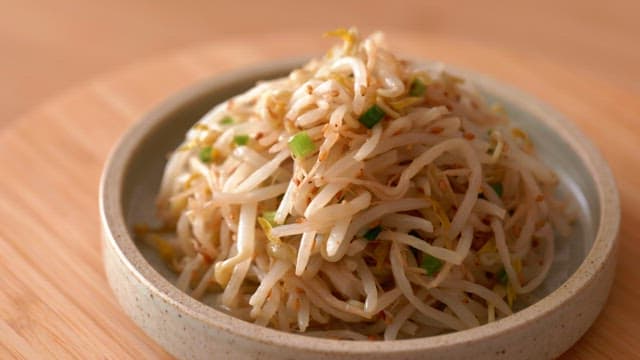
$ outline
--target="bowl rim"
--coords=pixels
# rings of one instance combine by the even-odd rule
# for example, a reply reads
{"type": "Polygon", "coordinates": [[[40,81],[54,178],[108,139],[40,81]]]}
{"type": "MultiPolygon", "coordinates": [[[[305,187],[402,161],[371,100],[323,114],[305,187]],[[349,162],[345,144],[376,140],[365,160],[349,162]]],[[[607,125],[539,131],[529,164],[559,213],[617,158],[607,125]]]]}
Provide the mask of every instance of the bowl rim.
{"type": "MultiPolygon", "coordinates": [[[[525,326],[528,322],[550,315],[587,287],[604,264],[615,252],[620,220],[620,200],[612,172],[603,157],[579,129],[561,114],[532,96],[483,74],[461,68],[445,65],[447,69],[461,75],[480,87],[488,90],[496,96],[517,105],[524,111],[535,114],[536,118],[554,131],[576,152],[593,178],[597,191],[597,199],[600,205],[600,213],[595,239],[589,252],[576,271],[558,288],[537,302],[501,320],[470,329],[431,337],[385,341],[361,341],[312,338],[296,333],[289,333],[253,324],[224,313],[191,297],[174,286],[148,263],[139,250],[128,230],[122,204],[122,194],[126,170],[133,154],[149,133],[172,115],[216,89],[224,89],[242,81],[261,80],[266,74],[283,73],[301,64],[308,58],[295,58],[258,64],[206,79],[167,98],[130,127],[113,148],[107,160],[100,180],[99,195],[99,208],[105,243],[112,247],[126,268],[142,284],[177,311],[220,331],[254,342],[297,350],[330,353],[368,354],[372,352],[390,354],[454,346],[498,336],[525,326]]],[[[418,60],[423,63],[438,63],[428,60],[418,60]]]]}

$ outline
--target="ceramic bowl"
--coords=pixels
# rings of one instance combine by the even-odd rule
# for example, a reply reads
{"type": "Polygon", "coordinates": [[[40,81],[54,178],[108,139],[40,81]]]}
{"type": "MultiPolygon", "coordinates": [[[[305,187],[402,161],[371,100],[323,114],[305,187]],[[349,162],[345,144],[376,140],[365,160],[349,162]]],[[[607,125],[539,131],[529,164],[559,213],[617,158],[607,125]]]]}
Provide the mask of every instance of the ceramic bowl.
{"type": "Polygon", "coordinates": [[[217,358],[250,359],[380,359],[389,360],[414,358],[455,359],[472,357],[476,359],[540,359],[558,356],[578,340],[593,322],[606,301],[614,275],[616,239],[620,216],[618,194],[610,170],[601,156],[586,138],[560,114],[527,95],[479,74],[457,69],[450,70],[472,81],[489,100],[501,102],[515,122],[529,133],[544,161],[555,169],[561,180],[561,193],[571,201],[578,216],[572,238],[556,242],[557,255],[549,277],[531,300],[533,304],[502,320],[465,331],[426,338],[390,341],[350,341],[321,339],[264,328],[227,315],[190,297],[172,285],[175,277],[153,251],[135,242],[131,231],[133,224],[154,222],[154,200],[167,154],[180,143],[187,129],[214,105],[253,86],[256,81],[284,75],[302,62],[294,60],[257,66],[211,79],[171,97],[147,115],[125,134],[112,153],[103,173],[100,190],[100,204],[105,266],[109,282],[124,311],[152,338],[172,354],[180,358],[196,359],[217,358]]]}

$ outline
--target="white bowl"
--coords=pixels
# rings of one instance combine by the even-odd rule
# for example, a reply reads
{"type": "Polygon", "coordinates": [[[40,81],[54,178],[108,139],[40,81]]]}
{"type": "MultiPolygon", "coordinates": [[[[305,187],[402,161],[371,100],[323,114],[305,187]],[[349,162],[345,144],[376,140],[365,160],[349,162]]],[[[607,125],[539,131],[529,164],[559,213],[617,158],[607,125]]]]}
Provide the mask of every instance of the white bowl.
{"type": "Polygon", "coordinates": [[[104,260],[109,282],[125,312],[150,336],[172,354],[180,358],[201,359],[218,357],[238,359],[381,359],[388,360],[425,357],[441,359],[473,358],[477,360],[498,358],[539,359],[556,357],[573,345],[591,325],[605,303],[614,276],[616,240],[620,217],[619,199],[612,174],[602,157],[581,133],[558,113],[529,96],[481,75],[458,69],[449,70],[473,82],[489,99],[500,101],[511,115],[512,119],[528,132],[535,143],[540,155],[561,176],[561,192],[574,200],[579,216],[572,237],[557,246],[558,258],[543,286],[534,295],[538,301],[511,316],[493,323],[468,330],[433,337],[383,342],[318,339],[261,327],[227,315],[190,297],[172,285],[175,277],[153,251],[143,247],[134,241],[131,229],[133,224],[154,222],[154,202],[166,155],[181,142],[187,129],[214,105],[249,88],[258,80],[281,76],[301,63],[300,59],[252,67],[211,79],[175,95],[153,110],[125,134],[112,153],[105,167],[100,188],[100,207],[103,232],[104,260]]]}

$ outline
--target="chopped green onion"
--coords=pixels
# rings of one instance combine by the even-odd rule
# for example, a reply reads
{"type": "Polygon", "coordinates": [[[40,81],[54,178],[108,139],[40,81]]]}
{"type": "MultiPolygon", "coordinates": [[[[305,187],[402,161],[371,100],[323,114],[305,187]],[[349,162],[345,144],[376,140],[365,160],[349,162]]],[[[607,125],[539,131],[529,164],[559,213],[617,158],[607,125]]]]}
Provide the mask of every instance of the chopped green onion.
{"type": "Polygon", "coordinates": [[[306,132],[304,131],[298,133],[289,139],[288,146],[295,158],[302,158],[310,154],[315,151],[316,147],[314,143],[306,132]]]}
{"type": "Polygon", "coordinates": [[[218,122],[220,123],[218,124],[223,125],[229,125],[234,123],[234,122],[233,118],[229,116],[226,116],[218,122]]]}
{"type": "Polygon", "coordinates": [[[502,183],[492,183],[494,184],[490,184],[490,185],[498,196],[498,197],[502,197],[503,191],[503,187],[502,183]]]}
{"type": "Polygon", "coordinates": [[[366,127],[370,129],[374,127],[378,122],[380,122],[385,115],[385,113],[379,106],[375,105],[372,106],[359,117],[359,122],[363,124],[366,127]]]}
{"type": "Polygon", "coordinates": [[[416,78],[411,82],[410,86],[409,95],[412,96],[416,97],[421,96],[425,93],[426,89],[426,86],[420,79],[416,78]]]}
{"type": "Polygon", "coordinates": [[[212,148],[211,146],[207,146],[207,147],[202,148],[199,153],[199,157],[202,162],[207,163],[211,162],[212,158],[212,148]]]}
{"type": "Polygon", "coordinates": [[[501,270],[496,273],[496,275],[497,279],[500,284],[505,285],[508,283],[508,276],[504,267],[501,270]]]}
{"type": "Polygon", "coordinates": [[[439,272],[443,264],[441,260],[426,253],[421,263],[421,267],[425,269],[428,275],[433,275],[438,272],[439,272]]]}
{"type": "Polygon", "coordinates": [[[275,218],[276,212],[274,211],[265,211],[264,213],[263,211],[262,217],[266,220],[272,225],[270,226],[276,226],[275,218]]]}
{"type": "Polygon", "coordinates": [[[234,138],[234,143],[239,146],[243,146],[247,144],[249,140],[249,135],[243,134],[241,135],[235,135],[234,138]]]}
{"type": "Polygon", "coordinates": [[[382,227],[380,226],[375,226],[377,227],[370,228],[363,236],[366,240],[371,241],[375,240],[378,236],[382,230],[382,227]]]}

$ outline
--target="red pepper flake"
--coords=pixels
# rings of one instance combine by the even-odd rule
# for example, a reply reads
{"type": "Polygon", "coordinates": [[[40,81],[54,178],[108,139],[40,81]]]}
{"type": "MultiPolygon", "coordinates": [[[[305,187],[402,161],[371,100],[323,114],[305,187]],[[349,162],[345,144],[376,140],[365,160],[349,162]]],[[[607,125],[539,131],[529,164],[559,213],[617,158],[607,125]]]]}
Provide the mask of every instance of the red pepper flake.
{"type": "Polygon", "coordinates": [[[542,194],[538,194],[535,200],[538,202],[540,202],[544,200],[544,195],[542,194]]]}
{"type": "Polygon", "coordinates": [[[440,180],[438,184],[439,187],[442,191],[446,191],[447,189],[447,185],[445,181],[444,180],[440,180]]]}
{"type": "Polygon", "coordinates": [[[516,237],[520,235],[521,231],[522,230],[520,226],[516,225],[514,225],[512,229],[513,235],[516,236],[516,237]]]}
{"type": "Polygon", "coordinates": [[[444,130],[444,128],[439,126],[435,126],[435,127],[430,128],[429,132],[433,134],[438,134],[443,132],[444,130]]]}
{"type": "Polygon", "coordinates": [[[474,134],[469,132],[465,132],[463,135],[464,138],[468,140],[472,140],[476,137],[475,136],[474,134]]]}
{"type": "Polygon", "coordinates": [[[199,252],[203,257],[204,260],[207,264],[211,264],[212,263],[214,259],[208,254],[204,252],[199,252]]]}

